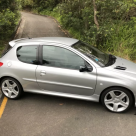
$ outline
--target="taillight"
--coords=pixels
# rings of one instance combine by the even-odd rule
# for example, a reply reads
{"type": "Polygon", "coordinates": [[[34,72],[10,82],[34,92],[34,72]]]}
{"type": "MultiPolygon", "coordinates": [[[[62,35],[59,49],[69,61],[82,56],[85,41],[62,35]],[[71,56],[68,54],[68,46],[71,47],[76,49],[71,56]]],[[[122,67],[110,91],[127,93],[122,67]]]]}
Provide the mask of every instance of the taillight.
{"type": "Polygon", "coordinates": [[[2,61],[1,63],[0,61],[0,68],[3,64],[2,61]]]}

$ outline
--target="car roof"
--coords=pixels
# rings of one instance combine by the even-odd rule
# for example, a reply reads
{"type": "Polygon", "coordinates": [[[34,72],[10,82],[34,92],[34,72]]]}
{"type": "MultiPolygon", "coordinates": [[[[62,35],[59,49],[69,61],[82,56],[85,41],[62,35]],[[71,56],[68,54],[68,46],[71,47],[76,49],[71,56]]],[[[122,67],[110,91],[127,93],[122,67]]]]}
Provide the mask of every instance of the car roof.
{"type": "Polygon", "coordinates": [[[30,38],[25,38],[14,40],[10,42],[9,43],[9,44],[12,48],[16,43],[23,43],[38,42],[52,42],[64,44],[70,46],[79,41],[79,40],[71,38],[63,37],[42,37],[38,38],[34,38],[28,39],[30,38]]]}

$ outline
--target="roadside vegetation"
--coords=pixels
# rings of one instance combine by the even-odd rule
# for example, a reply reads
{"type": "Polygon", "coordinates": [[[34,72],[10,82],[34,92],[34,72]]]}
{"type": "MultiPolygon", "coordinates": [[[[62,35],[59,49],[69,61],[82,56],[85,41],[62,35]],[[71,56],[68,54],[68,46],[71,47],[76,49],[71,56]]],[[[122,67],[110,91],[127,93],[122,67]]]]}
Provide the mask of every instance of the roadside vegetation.
{"type": "Polygon", "coordinates": [[[0,28],[0,41],[2,37],[3,38],[8,37],[16,24],[19,16],[18,10],[21,8],[25,10],[26,8],[35,13],[43,15],[47,15],[55,17],[59,22],[64,29],[68,30],[72,37],[82,40],[88,43],[97,47],[105,52],[113,54],[136,62],[136,0],[3,0],[0,3],[0,7],[7,1],[9,3],[4,7],[0,8],[0,27],[1,27],[1,20],[7,17],[6,22],[2,21],[3,33],[0,28]]]}
{"type": "Polygon", "coordinates": [[[115,55],[134,61],[136,60],[136,0],[27,0],[23,3],[23,7],[29,7],[35,13],[43,15],[47,15],[55,17],[60,23],[62,27],[69,31],[69,32],[73,37],[77,38],[97,47],[105,52],[114,54],[115,55]]]}
{"type": "Polygon", "coordinates": [[[7,43],[7,41],[9,41],[14,31],[16,26],[18,23],[20,16],[19,9],[21,8],[20,1],[21,0],[0,0],[0,56],[1,54],[1,53],[7,43]]]}

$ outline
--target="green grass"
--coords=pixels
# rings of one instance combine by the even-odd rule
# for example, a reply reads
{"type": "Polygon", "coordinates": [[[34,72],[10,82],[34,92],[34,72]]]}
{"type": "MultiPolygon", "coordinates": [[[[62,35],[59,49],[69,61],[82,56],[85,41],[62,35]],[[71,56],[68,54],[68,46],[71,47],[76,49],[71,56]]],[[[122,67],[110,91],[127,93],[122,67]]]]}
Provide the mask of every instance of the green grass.
{"type": "Polygon", "coordinates": [[[110,37],[105,44],[105,46],[107,49],[107,51],[111,52],[115,55],[122,57],[129,60],[135,61],[136,59],[136,25],[134,25],[130,23],[122,22],[121,21],[119,25],[114,25],[113,27],[114,31],[110,34],[110,37]]]}

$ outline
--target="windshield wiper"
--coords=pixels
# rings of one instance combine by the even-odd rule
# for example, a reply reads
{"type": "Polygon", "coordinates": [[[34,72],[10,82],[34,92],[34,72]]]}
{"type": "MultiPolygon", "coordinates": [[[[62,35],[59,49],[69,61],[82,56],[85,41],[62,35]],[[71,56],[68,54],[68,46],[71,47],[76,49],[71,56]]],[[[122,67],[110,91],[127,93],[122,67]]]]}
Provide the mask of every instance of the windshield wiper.
{"type": "Polygon", "coordinates": [[[107,64],[104,66],[109,66],[114,64],[117,58],[113,55],[109,54],[109,60],[107,64]]]}

